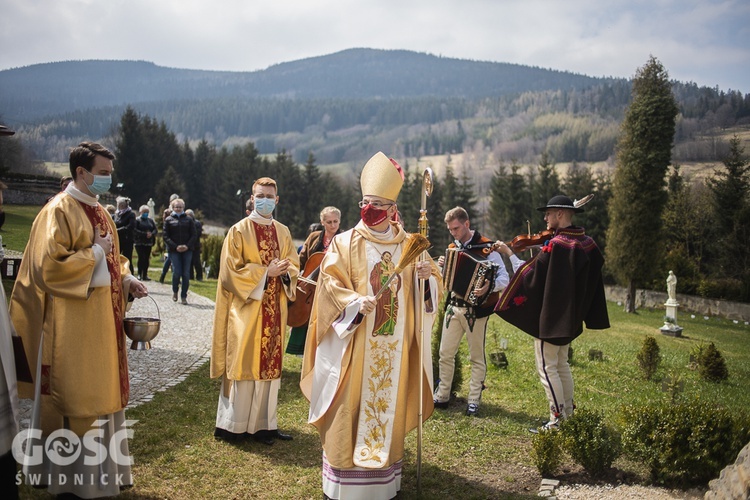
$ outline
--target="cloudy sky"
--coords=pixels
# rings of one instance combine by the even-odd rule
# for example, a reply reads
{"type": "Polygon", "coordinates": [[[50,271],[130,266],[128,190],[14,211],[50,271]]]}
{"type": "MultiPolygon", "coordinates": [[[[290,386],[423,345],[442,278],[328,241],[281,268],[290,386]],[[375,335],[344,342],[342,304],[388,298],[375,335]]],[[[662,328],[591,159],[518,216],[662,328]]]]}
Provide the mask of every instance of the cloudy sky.
{"type": "Polygon", "coordinates": [[[410,50],[457,58],[514,63],[571,71],[592,76],[632,77],[652,54],[664,64],[671,78],[750,93],[750,3],[746,0],[293,0],[0,0],[0,70],[52,61],[93,59],[144,60],[168,67],[216,70],[253,71],[281,62],[328,54],[354,47],[410,50]]]}

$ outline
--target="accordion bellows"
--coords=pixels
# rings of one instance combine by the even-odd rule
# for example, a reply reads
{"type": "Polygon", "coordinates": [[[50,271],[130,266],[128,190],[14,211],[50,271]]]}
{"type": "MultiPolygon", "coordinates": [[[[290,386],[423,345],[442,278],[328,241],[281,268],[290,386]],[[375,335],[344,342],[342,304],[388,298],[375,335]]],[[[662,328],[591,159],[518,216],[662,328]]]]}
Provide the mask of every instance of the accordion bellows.
{"type": "Polygon", "coordinates": [[[481,296],[475,294],[475,288],[479,288],[488,280],[493,283],[499,268],[497,264],[460,249],[449,248],[446,250],[445,263],[443,269],[443,285],[446,290],[450,290],[457,297],[472,306],[478,306],[482,304],[492,289],[492,284],[488,289],[487,293],[481,296]]]}

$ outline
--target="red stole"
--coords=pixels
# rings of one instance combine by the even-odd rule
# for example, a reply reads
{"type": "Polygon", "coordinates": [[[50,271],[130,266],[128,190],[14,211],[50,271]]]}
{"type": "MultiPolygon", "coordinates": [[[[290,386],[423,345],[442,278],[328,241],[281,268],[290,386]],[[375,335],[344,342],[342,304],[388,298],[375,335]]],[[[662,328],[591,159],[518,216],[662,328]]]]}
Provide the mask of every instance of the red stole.
{"type": "MultiPolygon", "coordinates": [[[[282,285],[279,277],[267,277],[265,289],[261,305],[262,316],[260,361],[259,368],[261,380],[271,380],[280,378],[282,366],[282,343],[283,343],[280,300],[282,285]]],[[[280,250],[276,230],[274,224],[264,225],[253,222],[253,227],[262,264],[267,267],[272,260],[280,258],[280,250]]]]}
{"type": "MultiPolygon", "coordinates": [[[[114,246],[113,251],[106,254],[106,261],[111,280],[111,297],[117,341],[119,368],[120,390],[122,408],[126,407],[129,399],[129,383],[126,346],[123,325],[124,320],[122,282],[119,258],[119,253],[114,252],[114,246]]],[[[92,206],[79,202],[92,225],[96,233],[97,230],[101,237],[105,237],[112,232],[104,210],[100,205],[92,206]]]]}

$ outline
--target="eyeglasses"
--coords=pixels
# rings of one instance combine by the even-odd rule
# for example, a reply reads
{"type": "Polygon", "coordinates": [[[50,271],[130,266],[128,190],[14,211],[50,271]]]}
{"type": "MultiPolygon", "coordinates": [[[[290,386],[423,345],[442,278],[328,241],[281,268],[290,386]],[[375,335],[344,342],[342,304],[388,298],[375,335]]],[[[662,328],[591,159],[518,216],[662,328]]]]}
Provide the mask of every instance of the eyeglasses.
{"type": "Polygon", "coordinates": [[[390,207],[394,205],[394,203],[383,203],[376,201],[361,201],[357,204],[360,208],[364,208],[365,206],[370,205],[376,209],[382,209],[390,207]]]}

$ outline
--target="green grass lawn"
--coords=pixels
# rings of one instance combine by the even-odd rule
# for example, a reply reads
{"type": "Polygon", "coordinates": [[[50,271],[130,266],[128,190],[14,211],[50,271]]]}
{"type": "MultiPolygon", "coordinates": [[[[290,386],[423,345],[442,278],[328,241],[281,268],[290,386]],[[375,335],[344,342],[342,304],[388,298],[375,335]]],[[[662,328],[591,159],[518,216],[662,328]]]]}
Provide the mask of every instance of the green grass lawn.
{"type": "MultiPolygon", "coordinates": [[[[153,401],[128,411],[128,418],[138,420],[131,443],[137,486],[123,494],[123,498],[320,498],[321,448],[316,431],[306,423],[308,404],[298,389],[301,359],[286,354],[279,401],[279,427],[295,436],[293,443],[279,442],[270,447],[251,442],[230,445],[213,437],[219,382],[209,379],[206,364],[179,385],[154,397],[153,401]]],[[[490,364],[479,418],[464,417],[469,374],[468,362],[464,363],[464,386],[458,390],[458,399],[446,410],[437,410],[424,426],[422,484],[423,498],[533,498],[540,479],[530,458],[531,436],[527,429],[546,420],[546,401],[534,368],[533,345],[531,338],[493,317],[488,328],[487,352],[496,348],[493,332],[508,340],[508,369],[498,369],[490,364]],[[533,489],[524,493],[522,484],[534,484],[533,489]]],[[[663,317],[663,311],[642,311],[636,315],[627,315],[610,303],[612,329],[601,332],[586,331],[574,344],[573,366],[578,408],[598,409],[615,422],[623,404],[660,402],[668,399],[659,382],[647,382],[642,379],[635,358],[645,335],[655,335],[664,360],[656,378],[679,375],[686,382],[683,398],[709,400],[743,414],[749,413],[750,393],[745,386],[750,377],[749,327],[724,320],[682,317],[679,322],[685,329],[683,338],[666,337],[657,332],[663,317]],[[720,384],[704,382],[687,366],[691,348],[699,343],[714,341],[725,357],[730,374],[729,380],[720,384]],[[603,350],[603,361],[588,361],[588,349],[603,350]]],[[[401,497],[416,498],[416,431],[408,435],[401,497]]],[[[645,482],[646,474],[640,465],[620,458],[614,465],[645,482]]],[[[207,280],[192,290],[211,296],[215,291],[215,280],[207,280]]],[[[25,494],[41,498],[41,492],[24,490],[25,494]]],[[[577,468],[569,459],[562,471],[577,468]]],[[[466,358],[468,352],[464,341],[460,354],[466,358]]]]}
{"type": "Polygon", "coordinates": [[[5,205],[6,220],[0,232],[3,244],[6,250],[13,250],[23,252],[27,243],[32,223],[42,206],[12,205],[5,205]]]}
{"type": "MultiPolygon", "coordinates": [[[[278,442],[270,447],[250,441],[231,445],[213,437],[219,382],[208,378],[208,365],[204,365],[176,387],[156,394],[152,401],[127,411],[128,418],[138,420],[131,443],[136,487],[123,493],[123,498],[321,498],[321,445],[315,429],[306,423],[308,404],[298,387],[302,359],[285,354],[278,415],[279,428],[294,435],[293,442],[278,442]]],[[[681,399],[708,401],[747,416],[750,412],[750,326],[726,320],[695,318],[681,311],[677,321],[684,329],[682,338],[663,337],[657,329],[663,324],[663,310],[642,310],[631,316],[612,303],[608,305],[613,328],[603,331],[587,331],[574,343],[573,370],[578,408],[597,409],[615,424],[625,404],[655,404],[669,399],[659,382],[664,376],[679,377],[685,382],[681,399]],[[720,384],[705,382],[688,365],[691,349],[705,342],[714,342],[725,358],[731,378],[720,384]],[[637,365],[636,355],[647,335],[655,336],[664,359],[654,381],[644,381],[637,365]],[[587,354],[591,348],[604,352],[602,361],[590,361],[587,354]]],[[[463,387],[457,389],[458,397],[447,410],[437,410],[425,424],[422,455],[422,493],[424,498],[535,498],[540,479],[530,457],[531,437],[528,428],[546,422],[546,400],[535,370],[532,338],[493,316],[488,325],[487,354],[497,350],[501,338],[507,339],[508,369],[500,369],[490,364],[479,418],[464,417],[470,375],[466,342],[462,341],[463,387]]],[[[408,435],[401,498],[416,498],[416,431],[408,435]]],[[[621,458],[614,466],[643,482],[647,476],[641,465],[621,458]]],[[[191,283],[191,291],[213,299],[216,291],[216,280],[191,283]]],[[[47,498],[46,493],[22,487],[23,498],[47,498]]],[[[562,473],[580,468],[567,457],[562,473]]],[[[159,256],[152,258],[152,268],[160,269],[163,262],[159,256]]],[[[158,279],[159,271],[151,271],[150,278],[158,279]]]]}

